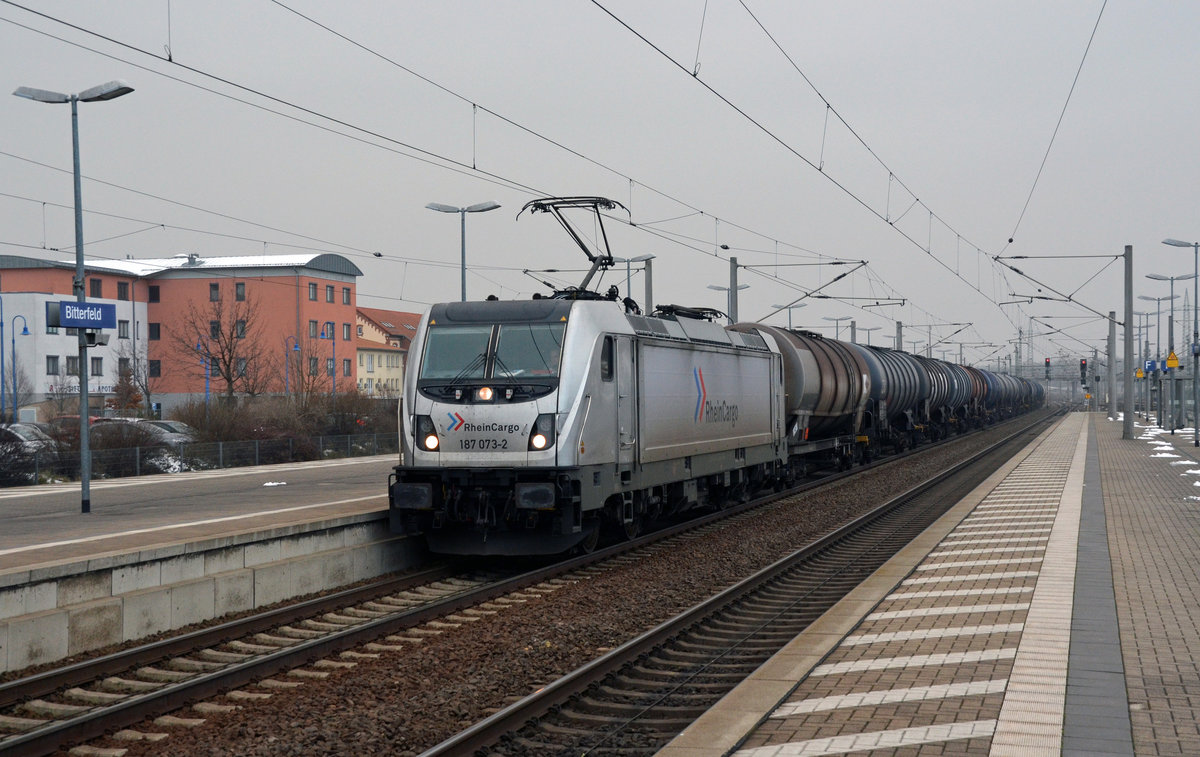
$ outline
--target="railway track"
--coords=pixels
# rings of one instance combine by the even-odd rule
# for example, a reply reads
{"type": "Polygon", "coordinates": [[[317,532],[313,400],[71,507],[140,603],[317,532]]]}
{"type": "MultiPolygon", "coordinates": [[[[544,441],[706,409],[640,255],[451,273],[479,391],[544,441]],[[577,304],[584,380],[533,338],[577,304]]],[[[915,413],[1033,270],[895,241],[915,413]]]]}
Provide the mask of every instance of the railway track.
{"type": "Polygon", "coordinates": [[[1050,423],[1045,417],[1021,429],[962,464],[888,502],[721,593],[425,752],[422,757],[478,752],[493,755],[652,755],[927,527],[1050,423]]]}
{"type": "MultiPolygon", "coordinates": [[[[591,554],[522,573],[447,566],[387,580],[248,617],[0,685],[0,753],[42,755],[153,719],[223,694],[229,702],[266,698],[272,689],[289,687],[355,664],[355,658],[420,640],[423,634],[438,634],[539,594],[551,592],[570,581],[572,572],[592,570],[601,562],[637,559],[638,550],[669,548],[672,538],[688,538],[729,518],[747,517],[773,497],[746,503],[591,554]]],[[[769,655],[770,642],[746,639],[741,651],[755,650],[750,658],[723,661],[715,681],[691,684],[702,695],[676,707],[673,719],[682,723],[703,699],[741,677],[755,655],[769,655]]],[[[629,715],[629,707],[597,704],[601,719],[629,715]]],[[[866,466],[799,487],[803,491],[866,470],[866,466]]],[[[637,674],[651,682],[672,678],[669,669],[637,674]]],[[[694,662],[695,649],[685,648],[676,661],[694,662]]],[[[687,643],[698,649],[709,642],[704,633],[687,643]]],[[[717,635],[723,639],[740,632],[723,628],[717,635]]],[[[147,735],[127,731],[129,738],[147,735]]],[[[207,704],[215,712],[224,706],[207,704]]]]}

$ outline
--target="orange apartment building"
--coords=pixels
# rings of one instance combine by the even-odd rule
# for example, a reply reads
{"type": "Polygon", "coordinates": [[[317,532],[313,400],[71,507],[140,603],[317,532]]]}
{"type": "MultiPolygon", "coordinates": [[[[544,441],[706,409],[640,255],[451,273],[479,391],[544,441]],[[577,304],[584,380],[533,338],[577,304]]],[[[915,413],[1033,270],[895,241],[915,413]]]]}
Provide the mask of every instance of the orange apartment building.
{"type": "MultiPolygon", "coordinates": [[[[356,279],[363,274],[351,261],[337,254],[275,255],[207,258],[190,254],[158,259],[96,260],[85,261],[85,290],[88,300],[117,305],[118,327],[107,345],[89,348],[89,366],[84,366],[94,409],[103,408],[106,394],[111,394],[120,370],[129,370],[163,411],[194,398],[232,393],[238,397],[277,393],[351,391],[358,385],[356,279]]],[[[46,324],[46,302],[73,299],[74,263],[0,254],[0,302],[5,318],[25,318],[31,336],[17,336],[15,352],[5,343],[6,359],[17,359],[31,404],[78,386],[77,338],[73,330],[52,328],[46,324]]]]}

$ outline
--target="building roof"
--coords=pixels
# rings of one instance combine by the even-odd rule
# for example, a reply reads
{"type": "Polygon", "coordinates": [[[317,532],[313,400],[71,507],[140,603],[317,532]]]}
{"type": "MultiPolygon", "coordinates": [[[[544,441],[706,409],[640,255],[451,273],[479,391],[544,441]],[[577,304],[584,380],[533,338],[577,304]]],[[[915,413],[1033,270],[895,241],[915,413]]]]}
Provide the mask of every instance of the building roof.
{"type": "MultiPolygon", "coordinates": [[[[194,253],[182,253],[168,258],[84,259],[85,269],[95,272],[106,272],[148,278],[172,272],[199,270],[212,272],[245,269],[280,268],[306,268],[312,270],[354,276],[363,276],[362,270],[345,257],[331,253],[213,257],[206,258],[194,253]]],[[[22,256],[0,255],[0,269],[33,268],[62,268],[74,270],[74,261],[52,261],[22,256]]]]}
{"type": "Polygon", "coordinates": [[[421,314],[362,307],[357,307],[358,313],[390,335],[402,336],[411,341],[415,334],[421,318],[421,314]]]}
{"type": "Polygon", "coordinates": [[[355,346],[356,350],[366,351],[368,350],[385,352],[402,353],[406,351],[402,348],[393,346],[387,343],[373,341],[359,337],[355,339],[355,346]]]}

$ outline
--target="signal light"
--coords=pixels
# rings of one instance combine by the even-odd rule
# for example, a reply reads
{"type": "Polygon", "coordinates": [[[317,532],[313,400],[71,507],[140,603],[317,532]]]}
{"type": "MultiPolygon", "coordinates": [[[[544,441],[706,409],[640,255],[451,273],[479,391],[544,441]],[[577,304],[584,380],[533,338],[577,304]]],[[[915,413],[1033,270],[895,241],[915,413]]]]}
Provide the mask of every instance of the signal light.
{"type": "Polygon", "coordinates": [[[1048,381],[1051,377],[1051,362],[1049,357],[1045,357],[1045,377],[1048,381]]]}
{"type": "Polygon", "coordinates": [[[1087,381],[1087,359],[1080,359],[1080,375],[1081,385],[1086,385],[1087,381]]]}

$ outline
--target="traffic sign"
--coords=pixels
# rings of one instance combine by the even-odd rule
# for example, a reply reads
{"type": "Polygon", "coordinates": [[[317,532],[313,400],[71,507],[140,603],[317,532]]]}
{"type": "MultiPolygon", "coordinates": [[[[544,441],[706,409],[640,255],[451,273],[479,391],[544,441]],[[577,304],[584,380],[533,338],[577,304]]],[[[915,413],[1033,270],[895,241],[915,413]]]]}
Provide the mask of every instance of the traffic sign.
{"type": "Polygon", "coordinates": [[[1144,378],[1145,375],[1142,368],[1138,368],[1135,373],[1135,377],[1139,379],[1144,378]]]}
{"type": "Polygon", "coordinates": [[[1178,368],[1180,364],[1178,358],[1175,353],[1171,351],[1166,361],[1166,366],[1169,368],[1178,368]]]}

